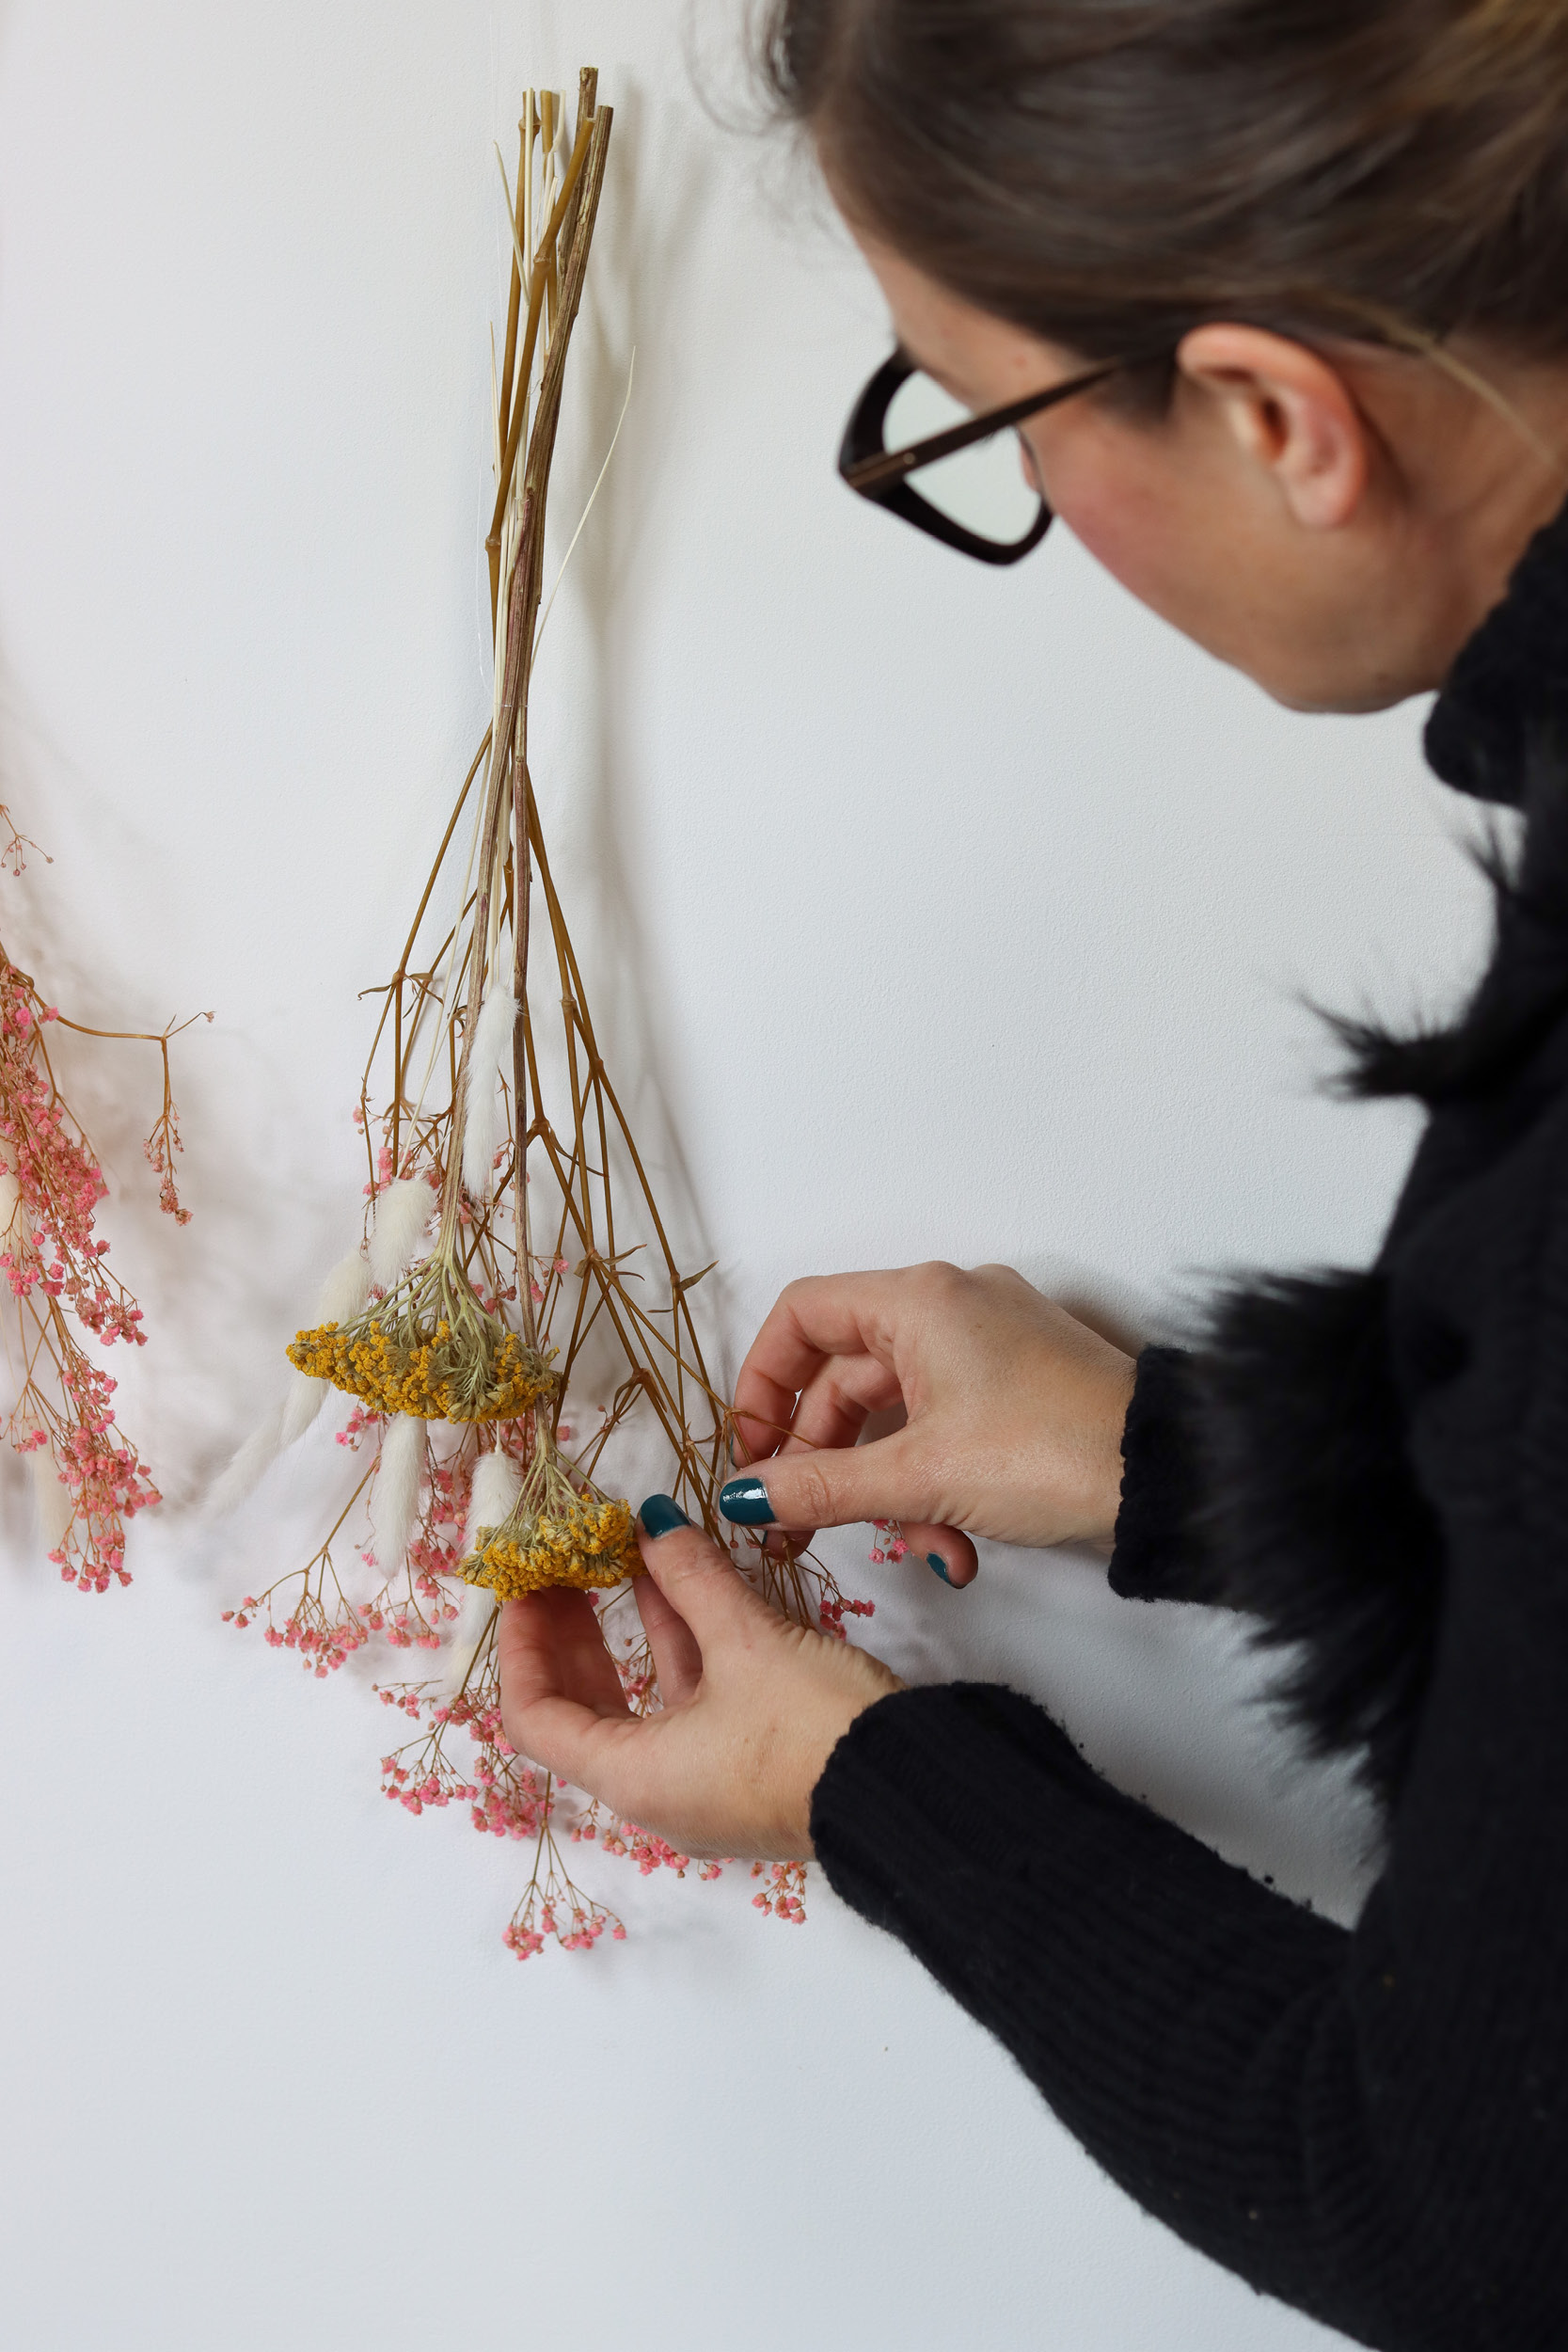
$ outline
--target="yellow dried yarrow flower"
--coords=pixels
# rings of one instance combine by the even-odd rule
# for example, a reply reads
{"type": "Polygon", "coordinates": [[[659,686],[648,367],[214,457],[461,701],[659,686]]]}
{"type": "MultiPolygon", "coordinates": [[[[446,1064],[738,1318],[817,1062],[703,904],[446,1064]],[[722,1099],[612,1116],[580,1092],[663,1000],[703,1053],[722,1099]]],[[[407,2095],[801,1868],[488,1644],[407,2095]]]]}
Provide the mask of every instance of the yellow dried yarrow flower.
{"type": "Polygon", "coordinates": [[[559,1588],[586,1590],[610,1587],[645,1572],[637,1543],[635,1517],[628,1502],[605,1497],[591,1483],[577,1487],[563,1470],[552,1442],[546,1437],[541,1443],[516,1504],[501,1526],[477,1530],[475,1550],[459,1565],[467,1582],[485,1587],[504,1600],[526,1593],[559,1588]]]}
{"type": "Polygon", "coordinates": [[[483,1307],[456,1263],[439,1254],[426,1266],[416,1269],[381,1299],[346,1324],[330,1323],[299,1332],[287,1350],[292,1364],[309,1376],[327,1379],[382,1413],[462,1422],[516,1418],[553,1391],[557,1380],[544,1355],[483,1307]]]}

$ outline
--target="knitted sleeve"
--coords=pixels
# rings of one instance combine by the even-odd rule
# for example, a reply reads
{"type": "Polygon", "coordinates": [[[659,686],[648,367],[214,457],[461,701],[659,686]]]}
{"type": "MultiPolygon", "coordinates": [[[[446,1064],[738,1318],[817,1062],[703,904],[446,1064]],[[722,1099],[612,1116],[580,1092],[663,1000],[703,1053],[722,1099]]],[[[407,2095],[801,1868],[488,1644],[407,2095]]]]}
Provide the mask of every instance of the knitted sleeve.
{"type": "Polygon", "coordinates": [[[1203,1494],[1196,1433],[1194,1361],[1185,1351],[1155,1344],[1141,1351],[1122,1440],[1124,1469],[1114,1550],[1108,1573],[1111,1588],[1126,1598],[1201,1598],[1202,1549],[1195,1527],[1203,1494]]]}
{"type": "Polygon", "coordinates": [[[1252,2283],[1383,2352],[1544,2352],[1568,2344],[1568,2272],[1560,2220],[1568,2177],[1568,1740],[1561,1736],[1561,1691],[1568,1686],[1568,1582],[1559,1562],[1517,1545],[1505,1565],[1487,1518],[1451,1524],[1449,1627],[1394,1828],[1389,1865],[1353,1934],[1301,1910],[1100,1778],[1042,1710],[1003,1688],[963,1684],[895,1693],[862,1714],[833,1752],[814,1797],[813,1838],[832,1886],[868,1919],[895,1934],[1008,2050],[1096,2160],[1153,2215],[1252,2283]]]}

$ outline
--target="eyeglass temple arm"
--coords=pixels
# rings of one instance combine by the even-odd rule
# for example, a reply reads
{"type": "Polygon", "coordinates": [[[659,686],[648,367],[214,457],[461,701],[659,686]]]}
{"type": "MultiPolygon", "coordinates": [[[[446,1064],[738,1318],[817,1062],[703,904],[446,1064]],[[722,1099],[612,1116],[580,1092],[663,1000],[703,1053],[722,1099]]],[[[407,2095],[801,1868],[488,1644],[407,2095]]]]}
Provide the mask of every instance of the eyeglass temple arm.
{"type": "MultiPolygon", "coordinates": [[[[870,495],[905,478],[909,473],[1012,427],[1130,369],[1171,358],[1168,343],[1105,363],[1040,392],[978,416],[895,453],[881,451],[859,459],[841,455],[840,475],[855,491],[870,495]]],[[[916,370],[915,363],[900,349],[879,372],[867,392],[886,388],[873,419],[868,402],[850,428],[874,421],[879,430],[897,388],[916,370]]]]}
{"type": "MultiPolygon", "coordinates": [[[[869,456],[851,460],[841,469],[845,482],[857,491],[870,492],[903,479],[911,472],[1008,429],[1079,392],[1089,389],[1132,363],[1117,359],[1049,389],[965,421],[895,453],[880,452],[869,456]]],[[[901,382],[915,370],[906,362],[897,380],[901,382]]],[[[892,385],[883,414],[897,385],[892,385]]]]}

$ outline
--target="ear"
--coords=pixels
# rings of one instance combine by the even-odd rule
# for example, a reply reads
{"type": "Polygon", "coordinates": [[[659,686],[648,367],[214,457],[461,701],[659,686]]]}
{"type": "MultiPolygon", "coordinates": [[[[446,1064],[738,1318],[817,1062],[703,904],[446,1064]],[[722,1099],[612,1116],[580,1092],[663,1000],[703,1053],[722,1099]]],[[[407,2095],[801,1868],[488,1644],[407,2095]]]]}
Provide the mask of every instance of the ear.
{"type": "Polygon", "coordinates": [[[1212,402],[1241,453],[1267,472],[1298,525],[1312,531],[1339,530],[1354,518],[1367,493],[1371,464],[1370,428],[1343,378],[1329,362],[1304,345],[1256,327],[1216,323],[1196,329],[1184,338],[1176,357],[1181,377],[1212,402]]]}

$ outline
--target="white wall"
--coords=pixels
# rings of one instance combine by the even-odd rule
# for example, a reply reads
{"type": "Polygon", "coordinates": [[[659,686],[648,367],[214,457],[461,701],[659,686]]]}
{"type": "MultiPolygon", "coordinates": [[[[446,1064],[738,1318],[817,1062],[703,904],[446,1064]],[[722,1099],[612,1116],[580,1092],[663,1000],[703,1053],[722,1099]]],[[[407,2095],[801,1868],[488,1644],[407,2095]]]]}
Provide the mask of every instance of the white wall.
{"type": "MultiPolygon", "coordinates": [[[[590,478],[637,345],[635,404],[544,661],[538,769],[600,1016],[684,1223],[720,1259],[730,1367],[784,1278],[853,1263],[998,1257],[1157,1327],[1216,1265],[1363,1258],[1373,1247],[1413,1132],[1403,1111],[1336,1108],[1311,1090],[1328,1057],[1299,1000],[1442,1005],[1472,966],[1486,917],[1453,804],[1419,770],[1415,711],[1353,723],[1290,719],[1136,611],[1063,533],[1017,574],[969,566],[851,501],[831,470],[842,412],[886,340],[875,294],[778,157],[698,105],[675,0],[8,0],[0,18],[0,637],[4,795],[55,859],[0,895],[4,935],[80,1018],[218,1010],[178,1056],[195,1223],[180,1236],[147,1205],[140,1064],[73,1062],[118,1179],[114,1232],[156,1329],[125,1408],[182,1497],[280,1388],[279,1341],[358,1215],[351,1106],[375,980],[487,704],[478,542],[486,472],[486,332],[503,253],[493,154],[524,87],[598,62],[618,131],[561,474],[562,513],[590,478]]],[[[1182,2249],[1099,2176],[985,2036],[818,1885],[801,1933],[754,1917],[743,1884],[645,1884],[597,1866],[633,1931],[626,1946],[518,1969],[499,1945],[516,1864],[447,1818],[414,1824],[375,1793],[386,1718],[350,1677],[324,1691],[218,1624],[218,1609],[307,1538],[331,1462],[318,1447],[216,1534],[174,1504],[135,1527],[134,1591],[84,1605],[41,1563],[16,1477],[5,1486],[5,2138],[0,2246],[8,2339],[37,2352],[247,2352],[585,2340],[611,2347],[1060,2345],[1067,2352],[1291,2352],[1328,2338],[1182,2249]]],[[[1335,1778],[1293,1772],[1226,1627],[1112,1600],[1093,1562],[990,1553],[974,1593],[865,1566],[858,1535],[837,1550],[879,1600],[875,1640],[905,1674],[1004,1676],[1056,1705],[1106,1768],[1234,1854],[1350,1916],[1366,1826],[1335,1778]]],[[[696,23],[710,61],[734,45],[736,8],[708,0],[696,23]]]]}

